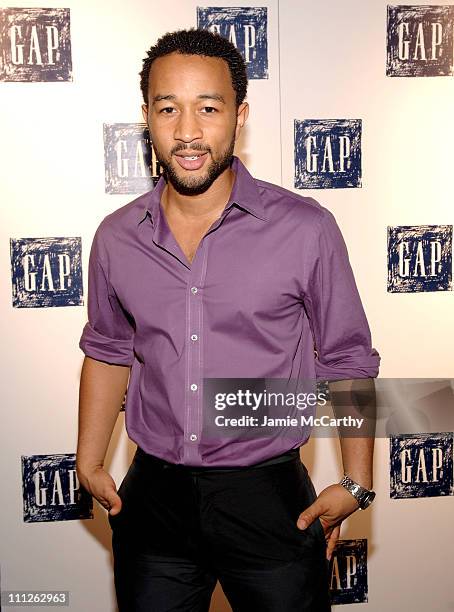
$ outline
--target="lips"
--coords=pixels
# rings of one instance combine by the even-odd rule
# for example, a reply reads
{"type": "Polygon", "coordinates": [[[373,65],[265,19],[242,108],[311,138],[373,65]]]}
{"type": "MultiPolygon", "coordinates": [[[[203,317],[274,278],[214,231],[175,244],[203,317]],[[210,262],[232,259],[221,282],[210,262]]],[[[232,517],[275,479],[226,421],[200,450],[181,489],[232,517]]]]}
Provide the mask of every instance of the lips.
{"type": "Polygon", "coordinates": [[[201,168],[204,164],[208,154],[207,152],[204,153],[196,152],[193,155],[189,154],[184,155],[182,154],[176,154],[175,157],[178,163],[183,169],[188,170],[197,170],[201,168]]]}

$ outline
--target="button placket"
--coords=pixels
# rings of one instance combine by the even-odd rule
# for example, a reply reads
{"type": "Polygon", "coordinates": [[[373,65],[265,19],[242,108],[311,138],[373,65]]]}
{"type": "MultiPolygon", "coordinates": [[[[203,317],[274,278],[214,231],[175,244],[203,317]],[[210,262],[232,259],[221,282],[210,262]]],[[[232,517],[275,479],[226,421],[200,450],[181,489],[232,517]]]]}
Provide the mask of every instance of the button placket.
{"type": "Polygon", "coordinates": [[[202,373],[200,367],[201,331],[198,326],[202,304],[202,284],[201,279],[203,264],[201,254],[204,249],[203,238],[192,264],[188,284],[188,292],[186,326],[186,336],[189,340],[187,344],[187,362],[186,399],[187,413],[185,421],[185,448],[184,455],[186,464],[198,464],[200,460],[198,444],[200,438],[201,424],[199,420],[199,405],[200,401],[202,373]]]}
{"type": "Polygon", "coordinates": [[[203,291],[207,269],[209,244],[222,220],[228,214],[228,210],[202,239],[191,266],[188,282],[186,328],[186,338],[191,338],[191,341],[186,343],[187,348],[186,387],[186,401],[187,411],[185,420],[184,443],[184,459],[187,464],[200,465],[202,460],[199,450],[199,445],[203,424],[203,353],[202,349],[203,331],[203,291]]]}

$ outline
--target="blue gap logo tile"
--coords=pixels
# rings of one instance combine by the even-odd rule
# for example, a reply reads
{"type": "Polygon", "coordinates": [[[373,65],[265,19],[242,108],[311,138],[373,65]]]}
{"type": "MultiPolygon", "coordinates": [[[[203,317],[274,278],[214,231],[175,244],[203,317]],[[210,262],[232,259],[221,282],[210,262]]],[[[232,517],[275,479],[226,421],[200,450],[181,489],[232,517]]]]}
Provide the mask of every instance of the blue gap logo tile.
{"type": "Polygon", "coordinates": [[[362,186],[361,171],[361,141],[362,123],[361,119],[310,119],[306,120],[294,120],[294,138],[295,172],[294,186],[299,189],[308,188],[349,188],[362,186]]]}
{"type": "Polygon", "coordinates": [[[453,484],[453,444],[454,434],[450,432],[443,432],[439,433],[400,434],[390,436],[390,498],[397,499],[424,497],[433,497],[454,495],[453,484]]]}
{"type": "Polygon", "coordinates": [[[151,144],[148,128],[145,123],[116,123],[112,124],[104,124],[105,192],[109,194],[133,194],[144,193],[153,189],[161,174],[161,168],[151,144]]]}
{"type": "Polygon", "coordinates": [[[241,53],[246,63],[248,79],[268,79],[267,26],[267,7],[221,7],[215,7],[197,8],[197,29],[207,29],[217,33],[231,41],[241,53]]]}
{"type": "Polygon", "coordinates": [[[56,521],[93,518],[93,501],[91,496],[84,488],[80,487],[76,472],[76,454],[57,454],[22,456],[22,477],[24,522],[56,521]]]}
{"type": "Polygon", "coordinates": [[[345,540],[342,539],[337,541],[329,566],[330,578],[330,592],[332,605],[356,603],[364,603],[368,601],[368,579],[367,556],[367,539],[345,540]]]}
{"type": "Polygon", "coordinates": [[[13,307],[20,308],[29,308],[83,305],[83,288],[81,254],[81,237],[59,237],[51,238],[28,238],[10,239],[11,251],[12,286],[12,299],[13,307]]]}
{"type": "Polygon", "coordinates": [[[453,5],[426,6],[400,5],[387,7],[387,58],[386,75],[393,77],[443,76],[453,76],[453,5]]]}
{"type": "Polygon", "coordinates": [[[70,23],[70,8],[2,8],[0,12],[0,81],[19,82],[41,82],[72,81],[72,69],[70,23]]]}
{"type": "Polygon", "coordinates": [[[423,292],[452,290],[452,225],[423,225],[419,226],[388,226],[388,273],[387,288],[388,292],[423,292]]]}

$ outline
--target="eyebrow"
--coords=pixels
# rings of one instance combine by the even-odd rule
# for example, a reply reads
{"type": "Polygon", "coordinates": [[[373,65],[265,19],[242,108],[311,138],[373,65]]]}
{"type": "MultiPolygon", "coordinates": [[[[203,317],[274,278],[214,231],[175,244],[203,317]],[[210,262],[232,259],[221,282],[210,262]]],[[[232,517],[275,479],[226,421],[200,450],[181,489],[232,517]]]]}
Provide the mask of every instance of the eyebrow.
{"type": "MultiPolygon", "coordinates": [[[[225,104],[225,99],[221,94],[213,93],[207,93],[203,94],[197,95],[197,99],[205,100],[206,99],[210,100],[215,100],[224,104],[225,104]]],[[[157,95],[152,98],[152,103],[158,102],[164,100],[170,101],[174,101],[178,98],[173,94],[166,95],[157,95]]]]}

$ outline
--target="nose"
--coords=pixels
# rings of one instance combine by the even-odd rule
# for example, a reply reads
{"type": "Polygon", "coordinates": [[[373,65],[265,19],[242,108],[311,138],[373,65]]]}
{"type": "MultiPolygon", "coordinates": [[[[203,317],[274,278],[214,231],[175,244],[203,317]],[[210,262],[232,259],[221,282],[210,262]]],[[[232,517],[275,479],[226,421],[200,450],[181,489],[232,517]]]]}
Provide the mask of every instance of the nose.
{"type": "Polygon", "coordinates": [[[189,110],[182,110],[179,116],[175,127],[174,136],[175,139],[183,142],[188,143],[198,139],[201,139],[203,135],[197,116],[189,110]]]}

